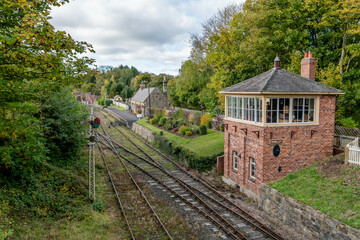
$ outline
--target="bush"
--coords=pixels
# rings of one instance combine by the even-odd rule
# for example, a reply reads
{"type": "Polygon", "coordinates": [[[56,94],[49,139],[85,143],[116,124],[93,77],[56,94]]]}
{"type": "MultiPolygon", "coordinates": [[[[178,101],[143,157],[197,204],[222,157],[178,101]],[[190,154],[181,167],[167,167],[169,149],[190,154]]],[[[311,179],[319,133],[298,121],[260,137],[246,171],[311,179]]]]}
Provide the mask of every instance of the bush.
{"type": "Polygon", "coordinates": [[[224,132],[224,125],[223,123],[220,127],[220,131],[224,132]]]}
{"type": "Polygon", "coordinates": [[[187,131],[188,131],[192,132],[191,128],[187,126],[181,126],[179,129],[180,134],[185,135],[187,131]]]}
{"type": "Polygon", "coordinates": [[[200,125],[199,129],[199,133],[202,135],[206,135],[207,131],[207,127],[204,125],[200,125]]]}
{"type": "Polygon", "coordinates": [[[180,119],[183,117],[183,110],[182,109],[178,109],[174,112],[173,116],[174,114],[175,119],[179,120],[180,119]]]}
{"type": "Polygon", "coordinates": [[[93,209],[96,211],[101,212],[104,206],[103,202],[100,200],[96,200],[91,204],[93,205],[93,209]]]}
{"type": "Polygon", "coordinates": [[[105,106],[109,106],[112,105],[113,101],[108,99],[109,100],[107,100],[104,102],[105,106]]]}
{"type": "Polygon", "coordinates": [[[163,135],[163,131],[160,131],[160,135],[162,136],[163,135]]]}
{"type": "Polygon", "coordinates": [[[204,114],[201,118],[201,125],[208,125],[206,124],[210,121],[212,121],[212,117],[208,114],[204,114]]]}
{"type": "Polygon", "coordinates": [[[181,119],[177,120],[177,127],[179,128],[183,125],[184,125],[185,122],[184,119],[180,118],[181,119]]]}
{"type": "Polygon", "coordinates": [[[192,132],[190,131],[186,131],[185,134],[187,136],[191,136],[192,134],[192,132]]]}
{"type": "Polygon", "coordinates": [[[199,132],[199,127],[195,125],[190,127],[193,129],[192,130],[192,131],[194,134],[198,134],[199,132]]]}
{"type": "Polygon", "coordinates": [[[166,124],[165,126],[167,130],[171,130],[172,129],[172,125],[170,124],[166,124]]]}
{"type": "Polygon", "coordinates": [[[150,118],[150,124],[153,125],[157,124],[156,119],[152,118],[151,120],[150,118]]]}
{"type": "Polygon", "coordinates": [[[159,121],[159,125],[163,126],[166,122],[167,121],[167,117],[161,117],[159,121]]]}
{"type": "Polygon", "coordinates": [[[207,125],[206,125],[208,129],[212,129],[212,121],[207,122],[207,125]]]}
{"type": "Polygon", "coordinates": [[[104,101],[106,100],[102,99],[99,99],[98,102],[99,105],[104,106],[104,101]]]}

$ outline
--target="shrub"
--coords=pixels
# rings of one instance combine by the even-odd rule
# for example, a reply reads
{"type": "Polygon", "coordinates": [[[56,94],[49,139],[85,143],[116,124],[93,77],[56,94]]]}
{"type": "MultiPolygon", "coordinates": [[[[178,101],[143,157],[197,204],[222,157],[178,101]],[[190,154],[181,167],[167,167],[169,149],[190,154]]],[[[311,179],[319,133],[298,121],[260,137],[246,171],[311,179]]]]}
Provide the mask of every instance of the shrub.
{"type": "Polygon", "coordinates": [[[166,110],[165,116],[169,118],[173,116],[173,111],[169,110],[167,112],[166,110]]]}
{"type": "Polygon", "coordinates": [[[206,125],[200,125],[199,129],[199,133],[202,135],[205,135],[207,133],[207,129],[206,125]]]}
{"type": "Polygon", "coordinates": [[[104,101],[106,100],[102,99],[99,99],[98,102],[99,105],[104,106],[104,101]]]}
{"type": "Polygon", "coordinates": [[[183,117],[183,110],[181,109],[177,109],[174,113],[175,120],[176,119],[178,120],[183,117]]]}
{"type": "Polygon", "coordinates": [[[111,100],[107,100],[104,102],[105,106],[109,106],[114,102],[111,100]]]}
{"type": "Polygon", "coordinates": [[[161,117],[159,121],[159,125],[163,126],[166,122],[167,121],[167,117],[161,117]]]}
{"type": "Polygon", "coordinates": [[[207,126],[208,129],[212,129],[212,121],[208,121],[206,126],[207,126]]]}
{"type": "Polygon", "coordinates": [[[162,136],[163,135],[163,131],[160,131],[160,135],[162,136]]]}
{"type": "Polygon", "coordinates": [[[97,211],[101,212],[104,206],[103,202],[100,200],[95,200],[92,204],[95,211],[97,211]]]}
{"type": "Polygon", "coordinates": [[[199,127],[195,125],[191,127],[194,134],[198,134],[199,132],[199,127]]]}
{"type": "Polygon", "coordinates": [[[192,131],[190,127],[186,126],[181,126],[179,129],[180,134],[185,135],[187,131],[191,131],[190,132],[192,131]]]}
{"type": "Polygon", "coordinates": [[[201,118],[201,125],[208,125],[206,124],[210,121],[212,121],[212,117],[208,114],[204,114],[201,118]]]}
{"type": "Polygon", "coordinates": [[[223,123],[220,127],[220,131],[224,132],[224,125],[223,123]]]}
{"type": "Polygon", "coordinates": [[[153,125],[157,124],[156,119],[152,118],[151,120],[150,118],[150,124],[153,125]]]}
{"type": "Polygon", "coordinates": [[[180,118],[179,120],[178,118],[177,125],[178,129],[179,128],[183,125],[184,125],[185,122],[184,119],[180,118]]]}
{"type": "Polygon", "coordinates": [[[187,136],[191,136],[192,134],[192,132],[190,131],[186,131],[185,134],[187,136]]]}
{"type": "Polygon", "coordinates": [[[170,124],[166,124],[165,126],[167,130],[171,130],[172,129],[172,125],[170,124]]]}

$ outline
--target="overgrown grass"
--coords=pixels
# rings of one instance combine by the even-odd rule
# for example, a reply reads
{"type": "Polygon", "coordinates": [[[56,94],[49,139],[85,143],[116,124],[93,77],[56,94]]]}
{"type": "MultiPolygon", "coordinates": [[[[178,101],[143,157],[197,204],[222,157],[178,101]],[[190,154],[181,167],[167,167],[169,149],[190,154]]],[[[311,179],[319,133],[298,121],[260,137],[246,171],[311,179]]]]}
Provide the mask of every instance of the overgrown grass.
{"type": "Polygon", "coordinates": [[[225,133],[211,130],[208,130],[207,134],[205,135],[193,138],[183,138],[165,131],[147,123],[147,119],[143,118],[145,119],[138,120],[136,123],[145,127],[158,134],[162,131],[163,132],[163,136],[170,140],[175,142],[184,147],[202,156],[206,156],[218,154],[222,153],[224,150],[224,134],[225,133]]]}
{"type": "MultiPolygon", "coordinates": [[[[94,210],[88,198],[87,180],[87,148],[85,148],[81,159],[75,164],[66,168],[61,168],[48,164],[45,171],[36,176],[40,183],[36,182],[36,187],[26,186],[20,186],[8,188],[2,188],[0,192],[0,199],[4,199],[2,204],[0,200],[0,221],[4,226],[0,228],[7,232],[11,229],[13,232],[10,239],[124,239],[128,239],[126,229],[122,220],[119,216],[119,210],[113,194],[111,190],[107,185],[107,176],[101,164],[96,166],[96,199],[101,200],[104,204],[104,209],[100,212],[94,210]]],[[[101,163],[101,159],[96,159],[97,163],[101,163]]]]}
{"type": "Polygon", "coordinates": [[[338,173],[328,174],[321,173],[321,164],[317,163],[312,165],[297,172],[290,174],[286,177],[276,182],[269,183],[269,185],[284,194],[289,196],[314,208],[355,228],[360,229],[360,184],[359,180],[360,172],[360,167],[350,167],[342,169],[338,173]]]}

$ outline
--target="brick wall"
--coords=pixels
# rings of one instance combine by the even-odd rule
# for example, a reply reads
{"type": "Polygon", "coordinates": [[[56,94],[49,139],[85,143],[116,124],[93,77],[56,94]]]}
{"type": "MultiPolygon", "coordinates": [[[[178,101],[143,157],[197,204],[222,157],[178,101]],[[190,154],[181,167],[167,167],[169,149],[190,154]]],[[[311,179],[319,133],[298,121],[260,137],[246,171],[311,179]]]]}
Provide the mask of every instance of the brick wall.
{"type": "Polygon", "coordinates": [[[225,129],[224,158],[224,176],[229,179],[235,182],[240,186],[245,188],[253,192],[258,195],[262,183],[269,182],[277,180],[314,162],[332,154],[333,148],[336,96],[321,96],[320,101],[319,125],[296,126],[263,127],[227,120],[223,121],[229,126],[225,129]],[[255,180],[249,179],[250,167],[250,156],[256,159],[256,176],[255,180]],[[232,151],[237,151],[240,155],[238,171],[233,168],[232,151]],[[280,153],[278,157],[273,156],[273,148],[277,143],[280,147],[280,153]],[[240,129],[247,129],[247,134],[240,129]],[[254,133],[259,132],[259,137],[254,133]],[[278,170],[281,166],[281,171],[278,170]]]}

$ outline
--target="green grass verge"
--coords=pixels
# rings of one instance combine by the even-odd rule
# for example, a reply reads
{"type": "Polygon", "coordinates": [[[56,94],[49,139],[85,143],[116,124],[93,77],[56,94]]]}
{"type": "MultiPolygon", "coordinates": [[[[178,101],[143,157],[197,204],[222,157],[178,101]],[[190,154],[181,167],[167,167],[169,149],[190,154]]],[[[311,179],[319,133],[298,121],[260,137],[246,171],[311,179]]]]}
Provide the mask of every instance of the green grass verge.
{"type": "Polygon", "coordinates": [[[111,107],[115,108],[119,110],[127,110],[125,108],[118,106],[114,104],[109,107],[111,107]]]}
{"type": "Polygon", "coordinates": [[[183,138],[173,134],[167,132],[154,126],[147,123],[147,119],[143,118],[145,119],[138,120],[136,123],[149,129],[154,132],[159,134],[161,130],[163,132],[163,136],[170,140],[175,142],[184,147],[196,153],[201,156],[206,156],[219,154],[224,151],[224,134],[225,133],[211,130],[208,130],[208,133],[205,135],[193,138],[183,138]]]}
{"type": "Polygon", "coordinates": [[[297,172],[290,174],[286,177],[278,181],[267,184],[271,187],[276,189],[280,192],[308,205],[318,210],[355,228],[360,229],[360,167],[349,167],[341,170],[337,173],[329,174],[325,174],[321,171],[322,167],[321,164],[317,163],[312,165],[297,172]]]}

